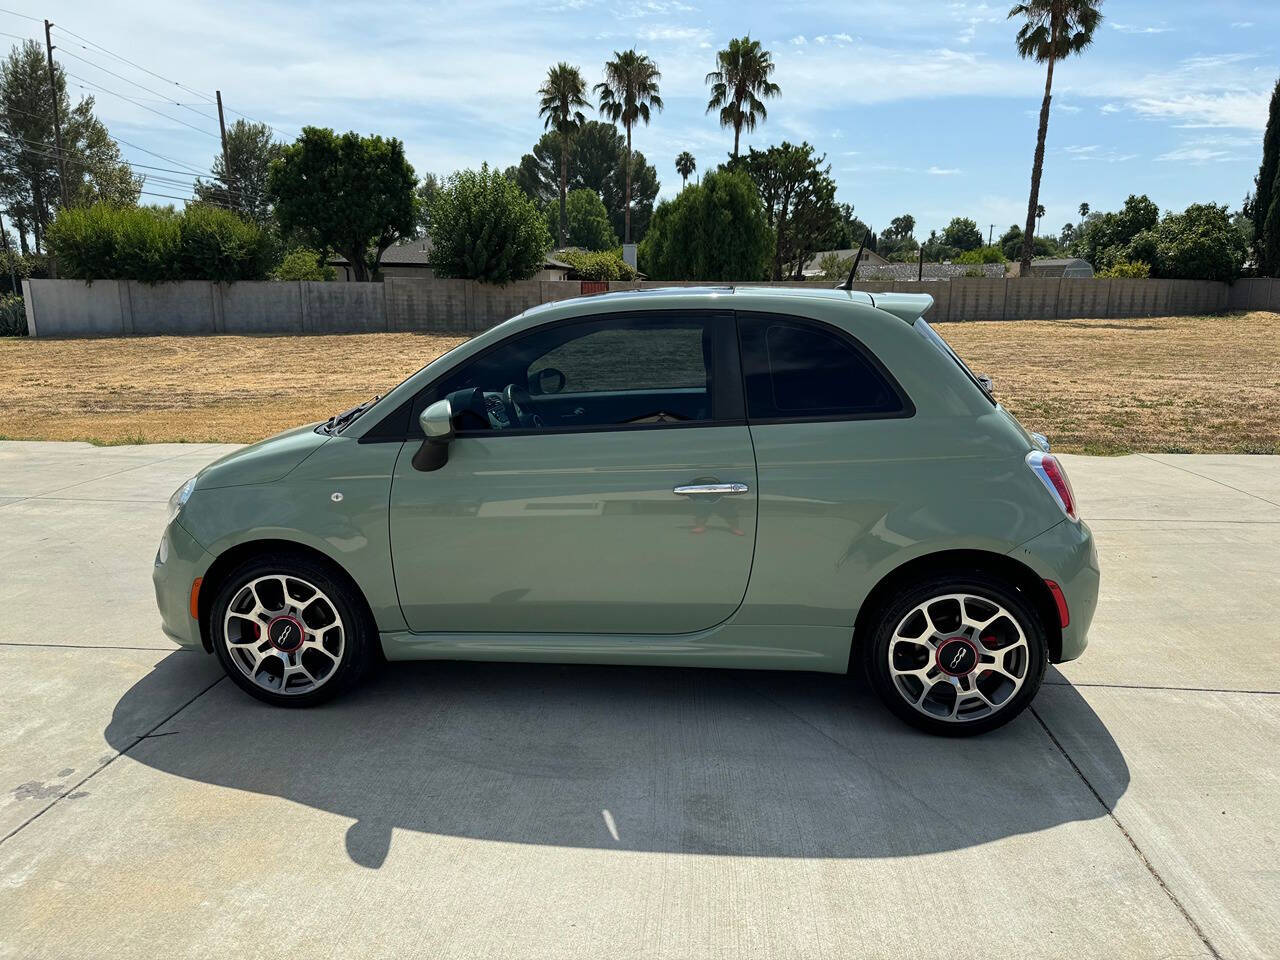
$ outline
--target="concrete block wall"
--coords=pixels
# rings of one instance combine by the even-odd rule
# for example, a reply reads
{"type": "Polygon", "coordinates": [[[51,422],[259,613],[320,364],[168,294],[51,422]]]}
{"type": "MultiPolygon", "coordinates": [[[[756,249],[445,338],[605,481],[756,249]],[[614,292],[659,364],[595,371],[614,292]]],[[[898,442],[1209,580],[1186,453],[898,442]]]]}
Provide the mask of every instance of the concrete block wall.
{"type": "MultiPolygon", "coordinates": [[[[582,285],[576,281],[522,281],[499,287],[470,281],[394,277],[381,283],[247,282],[232,284],[190,282],[149,285],[131,281],[24,280],[29,329],[34,336],[121,336],[156,334],[335,333],[414,331],[465,334],[476,333],[534,306],[581,295],[582,285]]],[[[1235,285],[1202,281],[1086,278],[957,278],[947,281],[858,281],[857,288],[873,294],[891,291],[930,293],[936,301],[927,316],[937,322],[991,321],[1062,318],[1129,318],[1256,309],[1280,310],[1280,279],[1239,280],[1235,285]]],[[[709,285],[701,282],[610,281],[609,291],[709,285]]],[[[815,288],[813,282],[781,281],[767,286],[815,288]]]]}

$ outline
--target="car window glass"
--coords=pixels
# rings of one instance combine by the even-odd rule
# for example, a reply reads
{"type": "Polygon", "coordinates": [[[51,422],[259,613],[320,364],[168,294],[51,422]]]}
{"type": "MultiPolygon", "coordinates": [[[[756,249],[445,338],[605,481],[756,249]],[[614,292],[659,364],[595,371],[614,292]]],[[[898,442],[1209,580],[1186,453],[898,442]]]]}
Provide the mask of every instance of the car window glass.
{"type": "Polygon", "coordinates": [[[695,314],[637,316],[610,316],[553,325],[515,336],[462,365],[435,385],[427,400],[449,397],[454,407],[458,430],[553,430],[697,423],[712,420],[712,318],[695,314]]]}
{"type": "Polygon", "coordinates": [[[783,317],[743,315],[739,321],[747,395],[748,416],[752,419],[806,419],[849,416],[895,415],[904,412],[903,400],[876,366],[850,338],[824,324],[783,317]]]}

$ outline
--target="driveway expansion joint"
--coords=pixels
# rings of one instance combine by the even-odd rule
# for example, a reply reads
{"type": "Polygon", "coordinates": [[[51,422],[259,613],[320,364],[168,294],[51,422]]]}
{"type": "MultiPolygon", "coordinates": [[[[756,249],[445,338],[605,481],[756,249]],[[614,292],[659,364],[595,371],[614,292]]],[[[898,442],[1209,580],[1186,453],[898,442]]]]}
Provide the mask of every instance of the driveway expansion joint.
{"type": "Polygon", "coordinates": [[[80,792],[80,788],[88,781],[97,775],[144,740],[152,737],[159,728],[171,720],[220,683],[226,676],[220,676],[143,733],[135,737],[132,743],[107,759],[79,781],[63,790],[53,800],[13,829],[0,839],[0,845],[8,841],[63,800],[80,792]]]}
{"type": "Polygon", "coordinates": [[[1142,864],[1171,902],[1183,917],[1209,953],[1216,960],[1223,960],[1222,956],[1209,939],[1204,931],[1170,887],[1124,825],[1048,726],[1033,704],[1028,710],[1063,757],[1096,800],[1139,858],[1142,864]]]}

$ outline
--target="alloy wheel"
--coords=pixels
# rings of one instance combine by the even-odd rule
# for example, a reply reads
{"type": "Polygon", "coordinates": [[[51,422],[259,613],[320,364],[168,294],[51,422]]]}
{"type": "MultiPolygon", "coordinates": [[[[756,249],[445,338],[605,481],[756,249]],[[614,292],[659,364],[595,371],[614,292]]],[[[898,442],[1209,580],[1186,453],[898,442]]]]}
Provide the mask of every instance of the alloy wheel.
{"type": "Polygon", "coordinates": [[[964,723],[992,716],[1012,701],[1027,679],[1031,656],[1025,632],[1014,615],[998,603],[986,597],[966,592],[937,595],[911,609],[896,626],[888,645],[889,674],[896,692],[914,709],[935,720],[964,723]]]}
{"type": "Polygon", "coordinates": [[[326,683],[337,671],[346,649],[346,631],[338,610],[331,599],[316,586],[303,578],[282,574],[271,574],[252,579],[237,590],[227,608],[223,623],[223,642],[232,662],[256,686],[275,694],[293,696],[312,692],[326,683]]]}

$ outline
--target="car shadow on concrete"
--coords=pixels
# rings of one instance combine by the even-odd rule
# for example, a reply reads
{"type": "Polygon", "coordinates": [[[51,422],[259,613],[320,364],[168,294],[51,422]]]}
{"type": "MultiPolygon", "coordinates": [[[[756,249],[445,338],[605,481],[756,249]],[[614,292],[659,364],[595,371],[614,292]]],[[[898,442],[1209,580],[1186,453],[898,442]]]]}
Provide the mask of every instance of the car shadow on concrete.
{"type": "MultiPolygon", "coordinates": [[[[916,733],[888,714],[865,685],[839,676],[803,673],[475,663],[394,663],[347,696],[317,709],[293,710],[263,706],[224,679],[148,738],[139,741],[137,702],[181,672],[208,675],[209,662],[200,654],[174,653],[123,696],[104,735],[113,747],[139,762],[190,780],[283,798],[350,818],[344,844],[352,861],[373,869],[384,863],[394,828],[518,843],[684,853],[784,857],[900,857],[963,848],[1107,814],[1031,712],[987,736],[960,740],[916,733]]],[[[1074,688],[1056,687],[1051,725],[1070,724],[1091,744],[1092,761],[1107,765],[1112,792],[1101,799],[1111,809],[1130,781],[1127,764],[1108,732],[1074,688]]]]}

